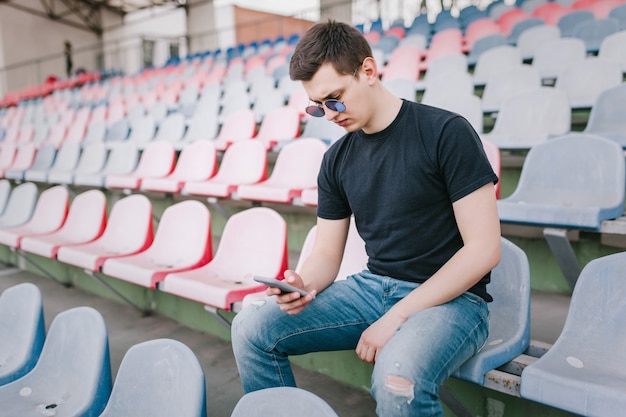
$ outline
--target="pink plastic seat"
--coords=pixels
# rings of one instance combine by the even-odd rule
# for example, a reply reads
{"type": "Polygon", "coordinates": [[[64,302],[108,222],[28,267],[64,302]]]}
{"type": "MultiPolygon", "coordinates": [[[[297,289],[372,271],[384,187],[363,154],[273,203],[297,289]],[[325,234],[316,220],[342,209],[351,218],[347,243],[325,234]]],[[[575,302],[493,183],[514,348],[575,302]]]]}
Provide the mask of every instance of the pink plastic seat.
{"type": "Polygon", "coordinates": [[[107,275],[142,286],[154,289],[169,273],[187,270],[200,267],[212,259],[211,222],[210,213],[206,206],[197,201],[189,200],[172,205],[165,209],[159,222],[153,242],[147,249],[136,254],[115,258],[107,259],[102,266],[102,272],[107,275]]]}
{"type": "Polygon", "coordinates": [[[56,231],[62,226],[66,219],[69,205],[69,193],[66,187],[62,186],[56,186],[43,191],[38,199],[31,219],[23,225],[5,229],[0,229],[0,243],[15,248],[19,248],[22,238],[26,236],[33,236],[49,234],[56,231]]]}
{"type": "Polygon", "coordinates": [[[106,198],[103,192],[99,190],[89,190],[78,195],[73,199],[65,222],[61,228],[54,232],[43,236],[31,236],[22,238],[21,245],[21,249],[27,252],[54,259],[60,246],[87,243],[99,237],[105,229],[107,214],[106,210],[107,206],[106,198]]]}
{"type": "Polygon", "coordinates": [[[141,189],[149,191],[154,191],[170,193],[179,193],[187,181],[203,181],[213,177],[216,173],[218,166],[217,152],[212,142],[208,140],[198,140],[187,145],[182,149],[175,168],[173,172],[167,176],[162,178],[144,178],[141,185],[141,189]]]}
{"type": "Polygon", "coordinates": [[[107,175],[105,179],[105,188],[112,188],[130,189],[135,190],[139,189],[144,178],[161,178],[170,174],[175,166],[176,154],[173,144],[167,141],[155,141],[148,144],[143,151],[136,168],[133,172],[127,175],[107,175]]]}
{"type": "Polygon", "coordinates": [[[116,257],[134,254],[145,250],[152,243],[153,237],[152,208],[150,200],[145,195],[134,194],[117,201],[112,207],[104,233],[97,239],[91,242],[79,245],[65,246],[60,247],[57,254],[57,259],[62,262],[70,264],[94,271],[99,271],[105,260],[116,257]]]}
{"type": "Polygon", "coordinates": [[[13,164],[16,157],[17,151],[17,146],[13,143],[2,143],[0,146],[0,171],[3,177],[4,171],[10,168],[13,164]]]}
{"type": "Polygon", "coordinates": [[[303,189],[316,187],[317,183],[317,178],[322,159],[327,147],[323,142],[317,139],[303,138],[285,145],[279,152],[271,175],[268,179],[257,184],[238,186],[238,198],[246,200],[291,203],[293,199],[300,196],[303,189]]]}
{"type": "Polygon", "coordinates": [[[283,106],[269,111],[264,117],[255,140],[261,141],[265,145],[267,150],[270,150],[280,142],[293,140],[297,138],[300,132],[300,112],[293,108],[288,106],[283,106]]]}
{"type": "Polygon", "coordinates": [[[310,188],[308,189],[304,189],[302,192],[301,196],[301,200],[302,204],[309,206],[317,206],[318,202],[318,192],[317,188],[310,188]]]}
{"type": "Polygon", "coordinates": [[[256,140],[246,140],[237,142],[232,145],[224,152],[221,163],[216,175],[204,181],[187,181],[182,190],[182,194],[226,198],[230,198],[233,193],[237,191],[238,187],[243,184],[254,184],[267,179],[267,151],[262,143],[256,140]]]}
{"type": "Polygon", "coordinates": [[[234,304],[241,301],[246,294],[257,292],[265,287],[252,279],[254,275],[281,278],[287,267],[287,228],[285,220],[273,209],[262,207],[255,207],[240,212],[230,217],[225,225],[215,257],[203,267],[184,272],[168,274],[159,288],[163,291],[200,302],[210,306],[230,311],[234,304]]]}
{"type": "Polygon", "coordinates": [[[223,151],[234,142],[253,138],[256,132],[256,116],[253,110],[241,110],[229,114],[225,119],[216,138],[214,140],[214,146],[219,151],[223,151]]]}

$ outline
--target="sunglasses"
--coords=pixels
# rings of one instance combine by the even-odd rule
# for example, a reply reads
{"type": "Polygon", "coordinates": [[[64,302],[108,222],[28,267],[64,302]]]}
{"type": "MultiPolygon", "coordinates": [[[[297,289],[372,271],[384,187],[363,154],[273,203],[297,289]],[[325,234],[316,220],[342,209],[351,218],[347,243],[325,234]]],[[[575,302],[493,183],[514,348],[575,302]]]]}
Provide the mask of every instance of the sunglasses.
{"type": "MultiPolygon", "coordinates": [[[[333,111],[341,113],[345,111],[346,107],[344,103],[336,99],[328,99],[322,103],[308,106],[304,109],[306,113],[314,117],[323,117],[325,114],[324,106],[329,109],[333,111]]],[[[351,85],[360,67],[355,70],[355,71],[348,87],[351,85]]]]}

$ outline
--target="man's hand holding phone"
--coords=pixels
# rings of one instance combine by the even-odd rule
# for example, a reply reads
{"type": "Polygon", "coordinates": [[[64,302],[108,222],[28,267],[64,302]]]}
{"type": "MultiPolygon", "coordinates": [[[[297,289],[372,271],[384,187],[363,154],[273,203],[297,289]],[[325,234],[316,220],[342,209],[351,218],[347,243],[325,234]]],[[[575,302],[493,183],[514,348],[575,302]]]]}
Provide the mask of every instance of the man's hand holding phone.
{"type": "Polygon", "coordinates": [[[297,314],[303,310],[315,297],[317,293],[315,290],[307,293],[304,289],[304,284],[299,274],[291,270],[287,270],[284,274],[285,280],[278,280],[274,278],[254,277],[255,280],[269,286],[266,292],[269,295],[275,295],[277,304],[279,304],[281,310],[289,314],[297,314]]]}

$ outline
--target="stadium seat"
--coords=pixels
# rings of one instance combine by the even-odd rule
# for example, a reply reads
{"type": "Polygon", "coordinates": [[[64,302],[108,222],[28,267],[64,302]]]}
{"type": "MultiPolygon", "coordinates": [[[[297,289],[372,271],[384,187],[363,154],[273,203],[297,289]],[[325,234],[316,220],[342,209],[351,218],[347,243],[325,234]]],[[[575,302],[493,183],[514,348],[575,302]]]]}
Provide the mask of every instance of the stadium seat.
{"type": "MultiPolygon", "coordinates": [[[[606,60],[612,60],[618,62],[623,73],[626,73],[626,48],[622,47],[626,44],[626,26],[619,32],[610,35],[605,38],[600,45],[598,55],[599,58],[606,60]]],[[[626,12],[626,3],[624,9],[626,12]]]]}
{"type": "Polygon", "coordinates": [[[596,417],[622,415],[626,407],[626,352],[623,348],[623,336],[626,330],[626,282],[623,277],[626,266],[626,252],[596,258],[585,266],[574,288],[567,317],[561,334],[547,353],[523,370],[521,380],[521,397],[580,415],[596,417]]]}
{"type": "Polygon", "coordinates": [[[383,81],[383,85],[393,94],[397,97],[416,102],[416,97],[415,80],[407,78],[396,77],[394,78],[383,81]]]}
{"type": "Polygon", "coordinates": [[[69,192],[65,186],[54,186],[43,191],[38,198],[32,215],[29,221],[19,226],[0,229],[0,243],[13,248],[19,248],[23,237],[30,236],[45,235],[56,231],[61,228],[66,219],[69,206],[69,192]]]}
{"type": "Polygon", "coordinates": [[[592,12],[588,10],[582,10],[572,10],[565,14],[560,17],[557,22],[557,26],[559,27],[562,37],[572,37],[575,29],[580,23],[585,21],[594,20],[594,16],[592,12]]]}
{"type": "MultiPolygon", "coordinates": [[[[85,144],[95,142],[101,142],[105,140],[109,134],[105,120],[97,120],[89,123],[85,133],[84,126],[82,129],[75,132],[74,140],[69,140],[70,133],[66,139],[66,142],[74,143],[77,142],[81,142],[85,144]],[[82,131],[83,135],[79,135],[82,131]]],[[[111,134],[123,131],[121,126],[126,122],[124,120],[114,123],[110,128],[111,134]]],[[[126,128],[129,129],[126,123],[126,128]]],[[[126,133],[128,133],[127,129],[126,133]]]]}
{"type": "Polygon", "coordinates": [[[26,143],[19,146],[16,151],[14,159],[11,165],[0,170],[0,177],[5,177],[6,171],[13,171],[22,172],[32,167],[35,157],[37,150],[36,145],[32,143],[26,143]]]}
{"type": "Polygon", "coordinates": [[[51,416],[98,416],[104,408],[111,392],[111,372],[107,330],[104,320],[99,312],[90,307],[77,307],[60,312],[52,321],[37,363],[31,371],[19,379],[0,387],[0,402],[3,406],[3,414],[10,416],[32,417],[51,416]]]}
{"type": "Polygon", "coordinates": [[[12,182],[7,179],[0,179],[0,215],[2,214],[6,207],[11,191],[12,187],[11,183],[12,182]]]}
{"type": "Polygon", "coordinates": [[[142,286],[154,289],[169,273],[183,271],[199,267],[210,261],[212,257],[212,251],[211,218],[209,210],[202,203],[192,200],[187,200],[168,206],[163,213],[157,227],[156,233],[152,244],[145,250],[136,254],[105,260],[101,270],[104,274],[142,286]]]}
{"type": "Polygon", "coordinates": [[[53,164],[48,170],[37,170],[31,169],[26,171],[24,177],[26,181],[48,182],[48,177],[50,173],[63,173],[70,172],[75,169],[81,154],[81,143],[69,143],[69,142],[62,145],[59,149],[53,164]]]}
{"type": "Polygon", "coordinates": [[[300,112],[289,106],[282,106],[268,112],[261,123],[255,139],[261,141],[269,151],[276,147],[281,147],[297,138],[300,133],[300,112]]]}
{"type": "Polygon", "coordinates": [[[607,139],[592,135],[580,133],[571,133],[534,146],[530,149],[525,160],[517,187],[511,196],[497,202],[501,222],[594,230],[598,230],[602,221],[615,218],[624,213],[624,198],[626,186],[623,149],[618,145],[607,139]]]}
{"type": "Polygon", "coordinates": [[[618,63],[611,61],[607,61],[600,58],[587,58],[562,72],[560,76],[556,78],[555,88],[566,92],[572,109],[587,108],[591,108],[601,93],[610,88],[618,86],[622,83],[622,72],[618,63]]]}
{"type": "Polygon", "coordinates": [[[542,87],[535,90],[513,96],[503,102],[499,111],[492,131],[481,136],[497,145],[501,149],[528,149],[537,144],[545,142],[551,137],[565,134],[570,131],[571,123],[571,112],[570,105],[565,92],[549,87],[542,87]]]}
{"type": "Polygon", "coordinates": [[[42,296],[38,287],[31,283],[20,283],[5,289],[0,295],[0,350],[1,354],[0,379],[0,386],[20,378],[29,372],[36,364],[43,346],[45,338],[45,327],[42,296]]]}
{"type": "Polygon", "coordinates": [[[609,18],[603,19],[594,19],[582,22],[575,27],[572,34],[573,37],[582,39],[585,44],[587,53],[597,54],[602,42],[606,37],[619,31],[619,23],[617,19],[609,18]]]}
{"type": "Polygon", "coordinates": [[[266,207],[254,207],[237,213],[229,217],[225,226],[214,258],[204,266],[187,271],[168,274],[160,286],[162,291],[202,303],[211,307],[229,311],[233,309],[235,303],[240,303],[246,294],[257,292],[265,286],[253,280],[254,275],[281,278],[288,266],[287,247],[287,225],[282,216],[274,210],[266,207]]]}
{"type": "Polygon", "coordinates": [[[464,97],[474,94],[474,87],[472,75],[466,72],[443,72],[437,75],[431,75],[428,79],[426,87],[421,101],[423,104],[444,103],[455,101],[459,96],[464,97]]]}
{"type": "Polygon", "coordinates": [[[558,38],[547,42],[537,47],[532,63],[532,67],[536,67],[543,81],[557,79],[566,69],[584,60],[586,55],[584,42],[580,39],[576,38],[558,38]]]}
{"type": "Polygon", "coordinates": [[[467,56],[459,52],[451,53],[434,59],[430,63],[428,69],[425,73],[423,78],[415,83],[415,89],[418,91],[423,91],[427,88],[431,78],[436,79],[444,74],[453,73],[467,73],[468,69],[467,56]]]}
{"type": "Polygon", "coordinates": [[[536,68],[529,65],[520,65],[509,70],[493,76],[487,82],[484,89],[481,102],[483,112],[488,113],[497,112],[505,100],[518,94],[534,90],[541,87],[542,83],[539,73],[536,68]]]}
{"type": "Polygon", "coordinates": [[[318,190],[316,186],[315,188],[311,188],[305,189],[303,190],[301,195],[300,200],[303,205],[310,206],[317,206],[318,202],[318,190]]]}
{"type": "Polygon", "coordinates": [[[63,226],[54,232],[39,236],[26,236],[22,238],[20,247],[23,251],[54,259],[60,246],[87,243],[99,237],[105,229],[107,216],[106,207],[106,198],[103,192],[99,190],[88,190],[76,196],[72,201],[63,226]]]}
{"type": "MultiPolygon", "coordinates": [[[[346,134],[346,130],[335,123],[329,121],[322,117],[318,118],[314,117],[310,117],[306,121],[300,138],[317,138],[322,140],[327,143],[332,143],[334,142],[346,134]]],[[[411,87],[413,97],[411,101],[415,101],[415,91],[413,87],[411,87]]],[[[393,89],[388,85],[387,86],[393,93],[393,89]]],[[[408,95],[408,87],[406,92],[408,95]]]]}
{"type": "Polygon", "coordinates": [[[130,130],[130,121],[126,118],[118,120],[109,126],[102,140],[85,141],[85,143],[100,142],[105,141],[110,145],[115,142],[118,142],[127,140],[130,130]]]}
{"type": "Polygon", "coordinates": [[[474,85],[478,86],[487,84],[492,77],[502,74],[522,65],[522,58],[519,48],[508,45],[500,45],[486,51],[479,57],[475,67],[473,75],[474,85]]]}
{"type": "Polygon", "coordinates": [[[82,172],[76,172],[73,179],[74,184],[79,185],[86,186],[103,187],[106,179],[108,175],[122,176],[129,175],[136,169],[140,152],[135,144],[127,141],[119,144],[109,150],[104,167],[100,170],[92,173],[82,172]]]}
{"type": "Polygon", "coordinates": [[[63,172],[49,172],[48,177],[48,183],[67,184],[72,184],[76,175],[90,175],[101,171],[106,163],[107,151],[105,144],[102,142],[94,142],[84,145],[78,161],[74,169],[63,172]]]}
{"type": "Polygon", "coordinates": [[[473,66],[477,65],[481,55],[485,52],[491,49],[502,46],[508,45],[507,39],[505,35],[501,33],[496,33],[494,34],[486,35],[481,38],[477,39],[474,43],[468,55],[468,65],[473,66]]]}
{"type": "Polygon", "coordinates": [[[0,146],[0,172],[5,172],[3,171],[9,168],[13,165],[17,152],[18,148],[16,144],[12,143],[2,143],[0,146]]]}
{"type": "Polygon", "coordinates": [[[184,343],[171,339],[155,339],[139,343],[130,347],[122,359],[106,408],[99,417],[157,416],[198,417],[206,417],[206,393],[204,372],[195,354],[184,343]]]}
{"type": "Polygon", "coordinates": [[[489,337],[480,351],[453,373],[454,377],[482,385],[486,373],[512,360],[523,353],[529,345],[530,341],[530,269],[528,259],[524,251],[507,239],[501,238],[501,259],[498,265],[491,271],[491,281],[487,289],[494,299],[489,305],[489,337]]]}
{"type": "Polygon", "coordinates": [[[162,140],[171,142],[175,146],[183,139],[186,127],[185,124],[185,118],[182,113],[173,113],[166,116],[160,123],[153,140],[156,141],[162,140]]]}
{"type": "Polygon", "coordinates": [[[534,27],[539,26],[544,24],[543,19],[536,17],[531,17],[527,15],[520,19],[511,26],[511,30],[508,38],[508,42],[513,45],[517,45],[519,41],[519,37],[526,31],[534,27]]]}
{"type": "Polygon", "coordinates": [[[598,135],[614,141],[626,149],[626,120],[622,111],[626,108],[626,82],[620,85],[606,90],[599,95],[591,109],[584,132],[585,133],[598,135]]]}
{"type": "Polygon", "coordinates": [[[144,178],[161,178],[165,177],[171,173],[176,163],[176,153],[174,147],[171,142],[165,141],[155,141],[148,144],[142,152],[138,163],[134,171],[126,175],[110,174],[106,175],[104,182],[105,187],[111,189],[125,189],[136,190],[140,188],[144,178]]]}
{"type": "Polygon", "coordinates": [[[152,205],[148,198],[139,194],[125,197],[115,202],[112,208],[104,231],[100,237],[90,242],[76,245],[64,245],[59,248],[57,254],[57,259],[62,262],[74,265],[92,271],[99,271],[105,260],[111,258],[134,254],[145,250],[153,241],[152,205]]]}
{"type": "Polygon", "coordinates": [[[10,228],[22,225],[29,221],[32,216],[38,197],[38,193],[37,186],[31,182],[25,182],[13,188],[10,194],[4,210],[0,216],[0,229],[10,228]]]}
{"type": "Polygon", "coordinates": [[[622,4],[614,7],[609,13],[608,17],[616,19],[620,22],[620,29],[621,31],[626,30],[626,4],[622,4]]]}
{"type": "Polygon", "coordinates": [[[19,170],[14,167],[11,167],[5,171],[5,178],[17,180],[23,180],[27,171],[32,170],[36,171],[41,170],[47,170],[51,168],[57,153],[57,148],[52,144],[45,144],[37,150],[32,164],[26,169],[19,170]]]}
{"type": "Polygon", "coordinates": [[[143,178],[141,185],[141,190],[171,193],[179,193],[187,181],[204,181],[214,176],[217,171],[218,163],[217,152],[211,141],[207,140],[198,140],[185,146],[182,150],[178,158],[174,171],[170,174],[161,178],[143,178]]]}
{"type": "Polygon", "coordinates": [[[207,115],[203,113],[199,113],[198,115],[194,115],[188,122],[187,131],[186,129],[185,134],[180,142],[175,144],[175,148],[178,150],[195,141],[200,140],[214,140],[218,133],[217,113],[213,116],[207,115]]]}
{"type": "Polygon", "coordinates": [[[234,142],[253,138],[256,132],[256,117],[253,111],[248,109],[232,112],[225,118],[217,136],[214,141],[215,148],[219,151],[223,151],[234,142]]]}
{"type": "Polygon", "coordinates": [[[209,178],[203,181],[186,181],[181,194],[225,198],[230,198],[237,190],[240,185],[257,183],[266,179],[268,170],[267,151],[264,145],[258,141],[254,140],[243,140],[235,143],[226,149],[224,153],[216,175],[209,178]]]}
{"type": "Polygon", "coordinates": [[[542,45],[552,40],[560,38],[560,31],[558,27],[553,25],[543,24],[537,26],[531,27],[520,34],[517,42],[517,46],[520,50],[521,55],[523,60],[531,60],[534,58],[536,50],[542,45]]]}
{"type": "Polygon", "coordinates": [[[299,197],[303,189],[316,187],[318,175],[322,159],[327,147],[323,142],[317,139],[303,138],[285,145],[279,152],[272,173],[268,179],[257,184],[245,185],[239,185],[237,193],[237,198],[246,200],[286,203],[291,203],[294,198],[299,197]]]}
{"type": "Polygon", "coordinates": [[[265,417],[270,415],[276,417],[289,417],[295,415],[305,415],[309,417],[338,417],[337,413],[322,399],[316,395],[300,388],[292,387],[273,387],[251,392],[244,395],[237,403],[230,417],[265,417]],[[289,403],[289,407],[284,405],[289,403]]]}

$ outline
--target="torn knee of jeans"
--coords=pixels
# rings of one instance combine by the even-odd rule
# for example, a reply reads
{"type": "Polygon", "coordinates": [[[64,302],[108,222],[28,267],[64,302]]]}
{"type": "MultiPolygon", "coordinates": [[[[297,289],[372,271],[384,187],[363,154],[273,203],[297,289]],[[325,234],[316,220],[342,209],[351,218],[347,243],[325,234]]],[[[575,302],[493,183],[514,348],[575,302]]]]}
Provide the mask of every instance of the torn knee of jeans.
{"type": "Polygon", "coordinates": [[[406,397],[409,403],[413,400],[414,396],[414,383],[400,376],[393,375],[389,375],[385,381],[385,387],[387,391],[398,396],[406,397]]]}

